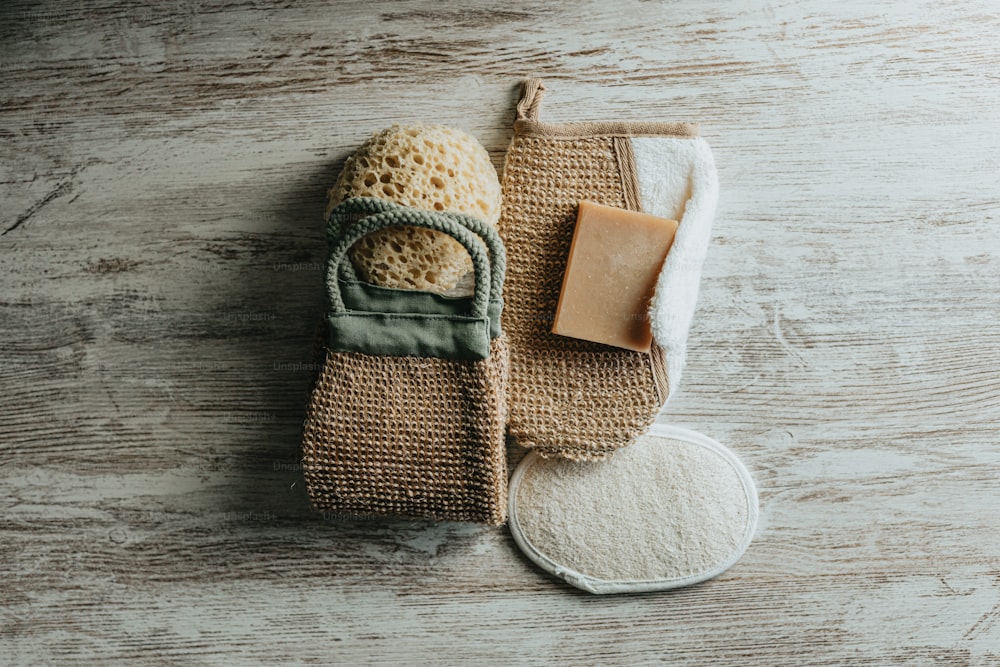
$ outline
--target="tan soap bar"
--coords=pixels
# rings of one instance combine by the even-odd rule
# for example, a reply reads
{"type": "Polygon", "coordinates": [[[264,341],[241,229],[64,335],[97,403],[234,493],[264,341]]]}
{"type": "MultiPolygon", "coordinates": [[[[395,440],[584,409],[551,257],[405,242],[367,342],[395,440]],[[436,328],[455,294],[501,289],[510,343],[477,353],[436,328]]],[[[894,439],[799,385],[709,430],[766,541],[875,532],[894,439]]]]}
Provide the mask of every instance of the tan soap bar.
{"type": "Polygon", "coordinates": [[[679,225],[676,221],[581,200],[552,333],[644,352],[650,351],[652,338],[647,312],[657,278],[679,225]]]}

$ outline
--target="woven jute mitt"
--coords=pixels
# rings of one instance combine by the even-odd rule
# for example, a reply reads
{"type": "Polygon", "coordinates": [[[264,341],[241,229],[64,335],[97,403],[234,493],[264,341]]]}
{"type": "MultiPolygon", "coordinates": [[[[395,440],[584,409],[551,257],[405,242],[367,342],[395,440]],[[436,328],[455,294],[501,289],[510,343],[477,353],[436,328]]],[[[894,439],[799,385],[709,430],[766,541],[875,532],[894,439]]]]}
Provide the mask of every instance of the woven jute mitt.
{"type": "Polygon", "coordinates": [[[316,509],[344,518],[391,515],[500,524],[506,520],[507,468],[505,454],[508,355],[500,324],[505,255],[495,228],[474,217],[456,213],[420,210],[379,199],[360,197],[346,200],[331,210],[328,231],[330,246],[327,275],[328,306],[321,346],[322,365],[307,408],[303,437],[303,467],[307,491],[316,509]],[[469,252],[476,280],[472,297],[455,298],[429,292],[388,288],[359,280],[348,255],[358,241],[374,232],[405,227],[434,231],[452,238],[469,252]]]}
{"type": "Polygon", "coordinates": [[[637,439],[655,420],[670,394],[677,389],[686,353],[686,344],[718,196],[718,183],[711,151],[693,124],[681,122],[596,122],[548,123],[538,120],[544,86],[538,78],[524,82],[502,180],[502,207],[498,227],[509,257],[503,325],[510,347],[510,415],[507,433],[521,446],[536,449],[542,456],[559,456],[580,460],[600,460],[637,439]],[[583,200],[677,220],[681,223],[658,279],[649,311],[653,340],[651,353],[636,352],[550,333],[574,230],[578,204],[583,200]]]}

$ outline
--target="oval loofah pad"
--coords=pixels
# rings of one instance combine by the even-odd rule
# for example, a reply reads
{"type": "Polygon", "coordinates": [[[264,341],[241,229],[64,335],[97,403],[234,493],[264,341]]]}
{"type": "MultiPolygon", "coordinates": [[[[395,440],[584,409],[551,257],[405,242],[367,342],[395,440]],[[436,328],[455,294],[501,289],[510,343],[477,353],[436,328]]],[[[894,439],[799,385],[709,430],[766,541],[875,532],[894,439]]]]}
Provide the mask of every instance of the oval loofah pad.
{"type": "Polygon", "coordinates": [[[709,437],[676,427],[655,424],[631,446],[618,450],[611,459],[600,463],[543,458],[533,451],[521,463],[511,479],[509,495],[509,526],[518,546],[540,567],[581,589],[600,594],[664,590],[694,584],[716,576],[732,566],[749,547],[758,521],[757,491],[747,470],[732,452],[709,437]]]}
{"type": "MultiPolygon", "coordinates": [[[[475,216],[495,226],[500,214],[501,191],[499,181],[488,154],[475,138],[462,131],[438,125],[394,126],[374,134],[347,161],[335,184],[328,192],[327,214],[344,199],[363,196],[380,198],[424,210],[453,211],[475,216]]],[[[472,268],[468,253],[452,238],[433,230],[406,227],[378,231],[367,236],[352,249],[352,261],[362,278],[379,286],[445,292],[455,287],[472,268]]]]}

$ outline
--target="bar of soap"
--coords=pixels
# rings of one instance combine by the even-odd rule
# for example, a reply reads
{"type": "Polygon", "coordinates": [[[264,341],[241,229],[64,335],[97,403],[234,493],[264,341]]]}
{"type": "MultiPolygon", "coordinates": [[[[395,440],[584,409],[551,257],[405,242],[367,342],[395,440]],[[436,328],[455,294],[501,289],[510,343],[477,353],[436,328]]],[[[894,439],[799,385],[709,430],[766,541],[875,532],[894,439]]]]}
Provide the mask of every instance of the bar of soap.
{"type": "Polygon", "coordinates": [[[677,221],[585,201],[581,201],[553,326],[552,333],[642,352],[650,351],[652,338],[647,312],[657,279],[678,227],[677,221]]]}

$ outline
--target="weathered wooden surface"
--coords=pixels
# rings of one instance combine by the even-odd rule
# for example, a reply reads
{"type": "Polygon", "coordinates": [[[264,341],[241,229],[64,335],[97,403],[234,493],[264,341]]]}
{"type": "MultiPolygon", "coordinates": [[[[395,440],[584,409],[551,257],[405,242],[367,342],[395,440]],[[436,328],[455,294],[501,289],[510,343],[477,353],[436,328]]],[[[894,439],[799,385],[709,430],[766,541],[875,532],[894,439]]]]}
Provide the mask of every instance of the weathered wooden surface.
{"type": "Polygon", "coordinates": [[[707,7],[698,2],[476,3],[463,10],[438,2],[274,3],[4,3],[0,8],[0,595],[0,663],[131,664],[591,663],[715,665],[1000,664],[1000,74],[1000,9],[995,3],[737,2],[707,7]],[[326,521],[308,509],[296,461],[314,319],[321,302],[323,194],[344,156],[370,132],[396,121],[434,120],[464,127],[479,137],[501,167],[519,78],[545,76],[550,90],[542,115],[551,120],[623,117],[698,120],[715,149],[723,189],[684,386],[662,419],[714,435],[737,451],[756,474],[763,517],[757,540],[739,565],[717,580],[676,593],[597,598],[558,584],[520,557],[506,531],[464,525],[326,521]]]}

